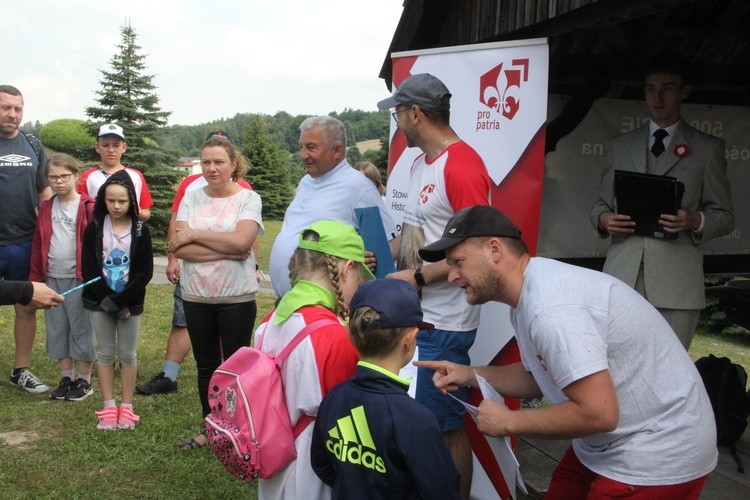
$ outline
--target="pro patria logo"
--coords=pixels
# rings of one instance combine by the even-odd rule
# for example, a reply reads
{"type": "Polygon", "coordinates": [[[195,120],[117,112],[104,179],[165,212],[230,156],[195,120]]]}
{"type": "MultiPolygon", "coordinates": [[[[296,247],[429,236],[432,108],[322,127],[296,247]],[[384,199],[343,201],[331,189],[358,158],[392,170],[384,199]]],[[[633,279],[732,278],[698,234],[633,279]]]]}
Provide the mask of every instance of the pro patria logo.
{"type": "Polygon", "coordinates": [[[479,101],[491,110],[478,111],[476,130],[500,130],[501,119],[512,120],[520,108],[521,103],[520,96],[520,89],[522,82],[528,81],[529,65],[529,58],[514,59],[509,63],[501,63],[480,77],[479,101]]]}
{"type": "Polygon", "coordinates": [[[337,425],[328,431],[329,438],[326,442],[326,449],[342,462],[346,462],[371,469],[380,473],[385,473],[386,469],[384,461],[378,454],[369,429],[363,406],[352,409],[351,414],[337,420],[337,425]]]}

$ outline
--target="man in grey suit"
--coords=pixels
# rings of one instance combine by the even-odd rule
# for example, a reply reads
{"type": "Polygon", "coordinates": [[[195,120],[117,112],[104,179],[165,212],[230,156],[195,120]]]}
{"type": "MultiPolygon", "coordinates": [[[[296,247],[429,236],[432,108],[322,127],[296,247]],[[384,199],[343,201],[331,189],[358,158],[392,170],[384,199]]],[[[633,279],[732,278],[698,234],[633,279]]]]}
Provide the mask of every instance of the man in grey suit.
{"type": "Polygon", "coordinates": [[[602,238],[612,235],[612,240],[604,267],[604,272],[616,277],[635,289],[660,311],[668,322],[686,349],[690,346],[701,309],[705,307],[702,243],[729,233],[734,229],[734,215],[726,169],[724,141],[691,128],[680,116],[681,102],[690,95],[691,88],[684,79],[686,74],[681,61],[663,59],[652,62],[645,73],[645,96],[651,117],[650,124],[608,140],[606,151],[606,164],[598,191],[598,198],[590,214],[591,222],[602,238]],[[634,234],[635,224],[627,214],[615,213],[613,181],[615,170],[626,170],[674,177],[686,187],[677,215],[662,214],[659,221],[666,233],[678,234],[675,240],[647,237],[634,234]]]}

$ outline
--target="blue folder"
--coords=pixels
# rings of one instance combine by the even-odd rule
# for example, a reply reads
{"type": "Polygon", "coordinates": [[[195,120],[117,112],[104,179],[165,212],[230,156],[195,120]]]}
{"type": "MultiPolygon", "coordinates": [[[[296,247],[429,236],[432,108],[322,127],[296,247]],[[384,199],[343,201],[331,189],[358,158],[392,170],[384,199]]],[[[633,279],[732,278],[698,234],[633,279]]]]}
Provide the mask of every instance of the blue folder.
{"type": "Polygon", "coordinates": [[[357,220],[360,234],[364,243],[365,249],[374,253],[377,261],[377,267],[374,273],[375,277],[379,279],[383,278],[390,273],[395,272],[395,267],[388,242],[381,215],[378,207],[368,207],[364,208],[356,208],[355,213],[357,220]]]}

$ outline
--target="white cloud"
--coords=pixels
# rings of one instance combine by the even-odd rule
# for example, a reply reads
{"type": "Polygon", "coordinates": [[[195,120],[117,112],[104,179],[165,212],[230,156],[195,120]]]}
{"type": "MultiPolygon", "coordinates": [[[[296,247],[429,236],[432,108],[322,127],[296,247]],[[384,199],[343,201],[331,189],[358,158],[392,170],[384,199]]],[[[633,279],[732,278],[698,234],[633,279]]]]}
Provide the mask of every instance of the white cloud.
{"type": "Polygon", "coordinates": [[[15,2],[11,15],[1,16],[0,29],[6,40],[16,40],[3,51],[3,82],[18,86],[26,101],[24,121],[48,121],[59,118],[85,118],[84,107],[94,105],[102,70],[110,70],[109,62],[121,41],[119,28],[129,20],[136,30],[149,75],[153,74],[162,109],[173,112],[170,124],[192,124],[248,112],[274,113],[281,110],[294,114],[323,114],[348,108],[375,110],[375,103],[387,95],[386,87],[378,75],[402,10],[402,0],[284,0],[227,1],[210,3],[194,0],[134,0],[117,4],[91,0],[15,2]]]}

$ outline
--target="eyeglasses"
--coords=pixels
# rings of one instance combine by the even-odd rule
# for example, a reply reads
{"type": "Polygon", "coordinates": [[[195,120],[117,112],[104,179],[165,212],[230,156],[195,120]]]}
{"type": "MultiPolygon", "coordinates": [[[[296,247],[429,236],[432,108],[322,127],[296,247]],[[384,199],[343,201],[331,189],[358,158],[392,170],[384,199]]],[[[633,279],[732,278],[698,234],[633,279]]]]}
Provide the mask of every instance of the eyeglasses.
{"type": "Polygon", "coordinates": [[[68,174],[56,175],[48,175],[47,178],[50,183],[54,183],[59,181],[66,182],[70,180],[73,174],[69,173],[68,174]]]}
{"type": "Polygon", "coordinates": [[[398,118],[399,113],[402,113],[410,110],[412,108],[404,108],[406,109],[398,110],[396,111],[391,113],[394,120],[395,120],[396,124],[398,124],[399,120],[399,116],[398,118]]]}

